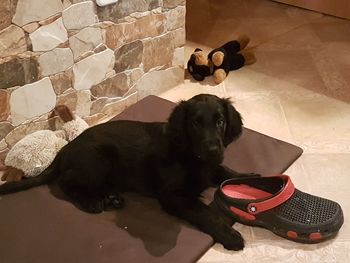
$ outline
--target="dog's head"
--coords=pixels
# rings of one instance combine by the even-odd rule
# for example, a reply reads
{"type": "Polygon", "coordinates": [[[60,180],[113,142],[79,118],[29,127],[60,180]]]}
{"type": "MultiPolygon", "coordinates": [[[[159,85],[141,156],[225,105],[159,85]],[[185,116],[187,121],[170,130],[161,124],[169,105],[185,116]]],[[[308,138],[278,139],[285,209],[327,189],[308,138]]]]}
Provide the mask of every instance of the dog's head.
{"type": "Polygon", "coordinates": [[[204,80],[205,77],[210,75],[210,69],[208,59],[207,57],[201,49],[197,48],[191,56],[189,60],[188,59],[187,68],[188,72],[190,73],[195,80],[200,81],[204,80]]]}
{"type": "Polygon", "coordinates": [[[235,139],[239,137],[242,131],[242,119],[240,115],[232,105],[228,99],[222,99],[214,95],[200,94],[187,101],[182,101],[173,111],[169,118],[169,133],[172,143],[176,146],[178,150],[183,151],[195,158],[204,161],[217,163],[221,163],[223,159],[224,148],[235,139]]]}

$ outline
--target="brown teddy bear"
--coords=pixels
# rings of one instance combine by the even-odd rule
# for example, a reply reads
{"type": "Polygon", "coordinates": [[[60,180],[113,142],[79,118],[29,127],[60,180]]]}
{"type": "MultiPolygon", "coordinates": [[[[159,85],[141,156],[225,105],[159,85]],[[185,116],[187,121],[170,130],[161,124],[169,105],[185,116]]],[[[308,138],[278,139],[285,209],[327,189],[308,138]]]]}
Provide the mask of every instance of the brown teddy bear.
{"type": "Polygon", "coordinates": [[[237,38],[237,40],[230,41],[220,47],[213,50],[206,56],[202,50],[197,47],[194,52],[191,56],[186,67],[195,80],[201,81],[208,76],[213,75],[214,81],[217,84],[221,83],[228,75],[229,71],[233,70],[237,70],[245,65],[249,65],[255,63],[256,59],[253,53],[248,51],[242,51],[248,44],[250,40],[248,36],[242,35],[237,38]]]}

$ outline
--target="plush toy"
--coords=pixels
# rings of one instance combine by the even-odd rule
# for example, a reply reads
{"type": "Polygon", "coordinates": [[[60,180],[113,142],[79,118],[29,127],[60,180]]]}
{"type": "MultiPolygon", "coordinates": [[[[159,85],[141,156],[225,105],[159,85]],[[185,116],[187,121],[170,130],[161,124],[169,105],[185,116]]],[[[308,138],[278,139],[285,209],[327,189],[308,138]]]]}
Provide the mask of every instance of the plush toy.
{"type": "Polygon", "coordinates": [[[197,47],[194,52],[191,56],[188,62],[187,67],[189,72],[197,81],[201,81],[208,76],[213,75],[215,83],[219,84],[228,76],[229,71],[236,70],[246,65],[253,64],[256,60],[254,54],[248,51],[242,51],[248,45],[249,41],[249,37],[242,35],[235,40],[228,42],[222,46],[213,50],[206,56],[202,50],[197,47]]]}
{"type": "Polygon", "coordinates": [[[54,110],[53,115],[58,115],[63,121],[62,130],[57,131],[45,130],[37,131],[26,136],[15,144],[8,153],[4,162],[5,166],[5,170],[1,179],[3,181],[18,181],[25,177],[33,177],[38,175],[48,167],[51,163],[60,149],[70,141],[76,138],[83,131],[88,128],[88,124],[78,116],[74,116],[72,112],[65,106],[59,105],[54,110]]]}

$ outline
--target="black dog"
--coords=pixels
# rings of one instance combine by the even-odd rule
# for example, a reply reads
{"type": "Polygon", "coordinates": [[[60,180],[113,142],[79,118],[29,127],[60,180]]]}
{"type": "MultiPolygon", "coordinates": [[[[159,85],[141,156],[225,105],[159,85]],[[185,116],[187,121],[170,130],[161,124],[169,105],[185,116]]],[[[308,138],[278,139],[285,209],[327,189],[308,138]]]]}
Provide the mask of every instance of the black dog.
{"type": "Polygon", "coordinates": [[[198,200],[201,192],[210,186],[220,184],[223,180],[238,176],[247,176],[243,174],[239,174],[220,165],[223,159],[224,148],[241,134],[242,128],[242,121],[240,115],[227,99],[221,99],[212,95],[201,94],[179,104],[173,111],[169,118],[168,123],[148,123],[132,121],[118,121],[105,123],[88,129],[67,145],[60,151],[51,165],[40,176],[16,182],[10,182],[0,186],[0,194],[8,193],[22,190],[35,186],[56,181],[61,189],[76,203],[83,209],[89,212],[96,213],[102,212],[111,201],[117,207],[123,202],[120,193],[127,191],[133,191],[152,195],[158,199],[164,209],[170,213],[186,220],[214,238],[214,240],[223,244],[225,248],[233,250],[243,249],[244,245],[243,239],[220,214],[198,200]]]}

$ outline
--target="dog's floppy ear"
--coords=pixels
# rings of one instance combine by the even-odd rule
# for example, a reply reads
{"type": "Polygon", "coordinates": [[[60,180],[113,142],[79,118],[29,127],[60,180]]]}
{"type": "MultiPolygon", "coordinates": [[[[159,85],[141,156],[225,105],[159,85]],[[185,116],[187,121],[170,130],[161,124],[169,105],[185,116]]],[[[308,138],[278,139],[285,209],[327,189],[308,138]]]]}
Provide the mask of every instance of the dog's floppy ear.
{"type": "Polygon", "coordinates": [[[240,136],[242,132],[242,128],[243,124],[241,115],[240,114],[232,105],[230,100],[228,99],[221,99],[221,101],[225,110],[226,120],[226,128],[224,142],[223,142],[225,147],[240,136]]]}
{"type": "Polygon", "coordinates": [[[187,101],[181,101],[174,109],[171,114],[168,120],[168,132],[169,138],[172,144],[177,146],[179,150],[185,150],[187,142],[187,140],[186,127],[185,127],[187,119],[186,117],[188,109],[189,102],[187,101]]]}

